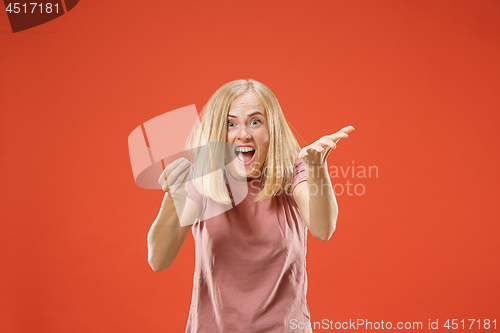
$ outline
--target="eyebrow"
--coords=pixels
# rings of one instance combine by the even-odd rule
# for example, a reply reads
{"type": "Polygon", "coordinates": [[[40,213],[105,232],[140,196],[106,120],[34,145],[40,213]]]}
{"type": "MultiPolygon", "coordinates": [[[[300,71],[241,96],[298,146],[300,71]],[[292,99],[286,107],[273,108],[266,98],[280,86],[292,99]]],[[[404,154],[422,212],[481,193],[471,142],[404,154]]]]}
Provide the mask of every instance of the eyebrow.
{"type": "MultiPolygon", "coordinates": [[[[260,111],[256,111],[251,113],[247,116],[250,117],[251,117],[255,115],[256,114],[263,116],[264,116],[260,111]]],[[[237,118],[236,116],[229,114],[228,113],[228,117],[237,118]]]]}

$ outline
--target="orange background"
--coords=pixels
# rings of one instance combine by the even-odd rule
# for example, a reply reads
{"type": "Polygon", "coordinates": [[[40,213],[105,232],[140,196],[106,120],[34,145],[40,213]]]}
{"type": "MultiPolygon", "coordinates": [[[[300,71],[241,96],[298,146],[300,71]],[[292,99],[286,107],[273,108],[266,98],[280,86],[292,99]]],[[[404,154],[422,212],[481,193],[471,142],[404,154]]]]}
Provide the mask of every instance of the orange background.
{"type": "Polygon", "coordinates": [[[154,274],[147,262],[147,233],[159,209],[163,192],[141,189],[134,184],[127,147],[127,135],[140,124],[167,111],[196,103],[199,112],[216,88],[237,78],[253,78],[269,86],[278,98],[290,123],[299,132],[301,146],[350,124],[357,128],[330,156],[329,165],[378,166],[379,176],[368,179],[350,178],[351,183],[363,183],[367,192],[361,196],[338,195],[339,215],[337,231],[326,244],[310,237],[307,254],[309,283],[308,298],[312,321],[322,320],[419,321],[455,319],[499,319],[499,191],[500,97],[500,3],[496,1],[197,1],[82,1],[70,12],[57,19],[24,32],[12,34],[6,14],[0,13],[1,208],[0,257],[0,331],[10,332],[184,332],[190,303],[194,258],[193,240],[190,235],[170,269],[154,274]]]}

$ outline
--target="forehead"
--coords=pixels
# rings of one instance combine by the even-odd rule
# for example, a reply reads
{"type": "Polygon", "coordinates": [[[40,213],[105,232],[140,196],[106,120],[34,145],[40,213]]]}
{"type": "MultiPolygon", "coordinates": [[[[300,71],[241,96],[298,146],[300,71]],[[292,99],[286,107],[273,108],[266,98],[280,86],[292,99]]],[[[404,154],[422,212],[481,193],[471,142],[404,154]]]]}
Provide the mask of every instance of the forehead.
{"type": "Polygon", "coordinates": [[[265,116],[265,108],[262,102],[258,97],[253,91],[249,91],[235,99],[230,107],[229,114],[233,115],[240,114],[245,114],[250,112],[259,111],[265,116]]]}

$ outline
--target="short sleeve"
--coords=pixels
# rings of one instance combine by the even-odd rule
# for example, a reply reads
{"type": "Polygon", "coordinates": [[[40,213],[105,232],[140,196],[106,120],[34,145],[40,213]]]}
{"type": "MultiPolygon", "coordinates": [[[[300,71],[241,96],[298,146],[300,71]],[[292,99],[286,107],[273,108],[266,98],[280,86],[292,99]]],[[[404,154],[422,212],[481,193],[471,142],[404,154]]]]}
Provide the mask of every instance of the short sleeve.
{"type": "Polygon", "coordinates": [[[299,159],[297,159],[295,163],[294,168],[293,176],[291,184],[289,188],[288,194],[292,196],[294,188],[301,182],[307,181],[306,174],[305,166],[303,161],[299,159]]]}

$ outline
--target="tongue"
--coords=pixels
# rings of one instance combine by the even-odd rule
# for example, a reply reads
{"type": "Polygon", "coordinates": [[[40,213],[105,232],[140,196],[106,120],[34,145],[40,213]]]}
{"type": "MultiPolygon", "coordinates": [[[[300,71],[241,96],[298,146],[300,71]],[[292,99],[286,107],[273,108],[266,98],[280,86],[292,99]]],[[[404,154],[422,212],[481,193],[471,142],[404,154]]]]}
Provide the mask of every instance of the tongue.
{"type": "Polygon", "coordinates": [[[254,152],[252,151],[250,152],[241,152],[238,157],[243,163],[247,163],[252,159],[254,152]]]}

